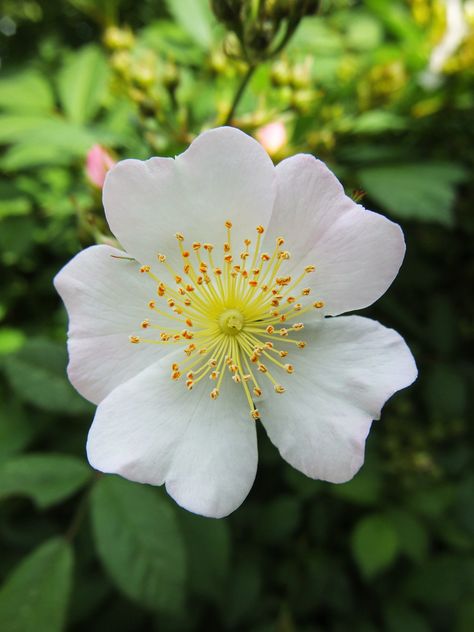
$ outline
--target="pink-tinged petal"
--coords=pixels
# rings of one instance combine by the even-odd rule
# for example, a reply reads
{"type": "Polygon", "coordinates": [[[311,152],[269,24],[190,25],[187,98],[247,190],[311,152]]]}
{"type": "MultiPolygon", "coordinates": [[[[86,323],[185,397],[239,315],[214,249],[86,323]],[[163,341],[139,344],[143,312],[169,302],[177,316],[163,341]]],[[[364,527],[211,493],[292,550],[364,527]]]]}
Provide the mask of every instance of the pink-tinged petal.
{"type": "Polygon", "coordinates": [[[140,323],[147,318],[166,326],[171,322],[154,315],[148,307],[148,303],[156,294],[155,284],[146,275],[139,272],[139,266],[136,262],[116,257],[127,257],[126,253],[108,246],[102,245],[91,247],[79,253],[56,275],[54,283],[66,306],[69,316],[68,344],[69,356],[68,376],[73,386],[87,399],[97,404],[116,387],[138,373],[164,355],[159,346],[143,344],[135,345],[129,342],[129,335],[141,335],[140,323]]]}
{"type": "Polygon", "coordinates": [[[166,484],[167,492],[185,509],[205,516],[219,518],[227,515],[239,507],[249,492],[254,481],[257,467],[257,448],[255,424],[248,415],[248,409],[242,389],[229,380],[224,380],[221,396],[216,400],[209,399],[209,388],[201,384],[191,392],[187,391],[183,383],[170,380],[170,359],[155,364],[113,391],[99,406],[88,437],[87,450],[90,464],[100,471],[117,474],[134,481],[156,485],[166,484]]]}
{"type": "Polygon", "coordinates": [[[381,215],[367,210],[346,196],[342,186],[329,169],[320,161],[309,155],[298,155],[281,162],[277,167],[277,197],[273,214],[267,233],[266,249],[271,248],[276,237],[283,236],[286,240],[285,246],[291,253],[290,265],[286,269],[297,275],[307,265],[316,265],[316,271],[307,277],[305,284],[313,290],[312,297],[325,302],[325,314],[334,315],[366,307],[379,298],[388,288],[393,281],[402,263],[405,251],[403,234],[399,226],[381,215]]]}
{"type": "Polygon", "coordinates": [[[226,241],[225,220],[233,222],[233,242],[241,245],[244,238],[253,237],[256,225],[267,226],[272,210],[275,193],[275,172],[272,162],[260,144],[249,136],[234,128],[226,127],[207,131],[198,136],[186,151],[175,158],[153,158],[147,161],[126,160],[117,164],[108,174],[104,188],[104,204],[109,225],[117,238],[125,248],[143,263],[154,265],[158,251],[165,254],[171,264],[182,267],[175,236],[176,231],[183,233],[188,242],[210,242],[220,245],[226,241]]]}
{"type": "Polygon", "coordinates": [[[308,345],[294,361],[295,373],[285,380],[286,391],[282,396],[265,398],[259,406],[262,422],[271,440],[278,448],[282,457],[294,467],[310,477],[341,484],[351,479],[363,463],[365,442],[373,419],[378,419],[383,405],[395,392],[410,385],[416,378],[417,370],[413,357],[401,336],[393,330],[385,328],[376,321],[356,316],[349,316],[324,320],[305,330],[308,345]]]}

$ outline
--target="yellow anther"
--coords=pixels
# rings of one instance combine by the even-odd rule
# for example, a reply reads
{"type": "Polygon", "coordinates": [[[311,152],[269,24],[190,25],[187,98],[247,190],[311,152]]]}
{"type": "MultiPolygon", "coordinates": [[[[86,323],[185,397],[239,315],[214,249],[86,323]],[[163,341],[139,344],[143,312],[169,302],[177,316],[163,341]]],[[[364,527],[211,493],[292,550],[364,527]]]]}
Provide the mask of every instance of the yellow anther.
{"type": "Polygon", "coordinates": [[[181,276],[177,275],[175,277],[175,282],[178,284],[182,283],[182,279],[183,280],[181,276]]]}
{"type": "Polygon", "coordinates": [[[248,382],[251,378],[251,375],[249,374],[244,374],[243,376],[242,374],[242,379],[244,382],[248,382]]]}
{"type": "Polygon", "coordinates": [[[294,372],[294,368],[293,365],[289,364],[285,364],[284,367],[287,372],[287,373],[292,374],[294,372]]]}
{"type": "Polygon", "coordinates": [[[301,330],[304,328],[304,324],[302,323],[295,323],[294,325],[293,323],[292,329],[296,331],[301,330]]]}
{"type": "Polygon", "coordinates": [[[183,302],[186,306],[190,306],[192,303],[190,299],[189,298],[185,298],[183,302]]]}
{"type": "Polygon", "coordinates": [[[297,344],[298,347],[302,349],[306,347],[306,342],[302,341],[298,341],[297,344]]]}
{"type": "Polygon", "coordinates": [[[152,268],[148,265],[144,265],[139,268],[140,273],[146,273],[150,271],[151,269],[152,268]]]}
{"type": "Polygon", "coordinates": [[[172,365],[172,369],[173,373],[174,371],[178,371],[179,369],[179,364],[177,363],[173,363],[172,365]]]}
{"type": "Polygon", "coordinates": [[[190,318],[187,318],[185,321],[186,324],[190,327],[194,326],[193,325],[193,324],[190,318]]]}
{"type": "Polygon", "coordinates": [[[177,380],[181,377],[181,373],[178,371],[174,371],[171,376],[172,379],[176,381],[177,380]]]}
{"type": "Polygon", "coordinates": [[[213,250],[214,246],[212,244],[208,243],[204,243],[203,246],[203,247],[206,251],[211,252],[213,250]]]}
{"type": "Polygon", "coordinates": [[[310,294],[311,290],[310,288],[305,288],[303,289],[301,294],[304,296],[306,296],[310,294]]]}
{"type": "Polygon", "coordinates": [[[231,247],[229,243],[225,242],[223,246],[223,249],[225,253],[229,253],[231,251],[231,247]]]}
{"type": "Polygon", "coordinates": [[[287,318],[284,314],[282,314],[279,319],[281,323],[282,322],[284,322],[288,319],[287,318]]]}
{"type": "Polygon", "coordinates": [[[271,258],[269,254],[267,253],[262,253],[260,258],[261,258],[262,261],[266,262],[270,260],[271,258]]]}
{"type": "Polygon", "coordinates": [[[283,260],[287,260],[290,259],[291,256],[289,251],[283,251],[279,253],[278,257],[283,260]]]}
{"type": "Polygon", "coordinates": [[[173,340],[175,341],[179,341],[181,339],[181,335],[180,334],[177,334],[173,335],[173,340]]]}
{"type": "Polygon", "coordinates": [[[164,296],[166,289],[163,283],[160,283],[157,288],[157,292],[159,296],[164,296]]]}
{"type": "Polygon", "coordinates": [[[257,368],[258,368],[258,371],[262,373],[267,373],[268,369],[267,368],[264,364],[260,363],[257,368]]]}
{"type": "Polygon", "coordinates": [[[184,274],[189,274],[189,272],[191,268],[190,264],[188,263],[184,265],[183,270],[186,273],[184,274]]]}
{"type": "Polygon", "coordinates": [[[262,391],[260,387],[256,386],[253,388],[253,392],[255,396],[260,397],[262,395],[262,391]]]}
{"type": "Polygon", "coordinates": [[[234,374],[232,377],[232,380],[236,383],[241,383],[241,379],[239,375],[238,374],[234,374]]]}
{"type": "Polygon", "coordinates": [[[282,358],[286,357],[289,354],[287,353],[289,352],[281,350],[283,351],[279,351],[279,356],[282,358]]]}
{"type": "Polygon", "coordinates": [[[188,257],[189,259],[190,253],[190,252],[186,250],[183,250],[181,254],[183,258],[187,259],[188,257]]]}
{"type": "Polygon", "coordinates": [[[262,234],[263,234],[265,229],[264,228],[262,225],[258,225],[256,228],[257,233],[261,235],[262,234]]]}
{"type": "Polygon", "coordinates": [[[288,335],[288,330],[286,328],[282,328],[278,330],[279,335],[283,337],[289,336],[288,335]]]}
{"type": "Polygon", "coordinates": [[[196,289],[190,284],[188,284],[185,286],[186,292],[192,292],[196,289]]]}
{"type": "Polygon", "coordinates": [[[271,300],[270,304],[274,307],[278,307],[280,303],[278,299],[275,298],[271,300]]]}
{"type": "Polygon", "coordinates": [[[160,263],[164,263],[166,260],[166,255],[162,254],[159,253],[157,256],[158,260],[160,263]]]}
{"type": "Polygon", "coordinates": [[[251,417],[255,420],[259,420],[260,418],[260,414],[258,410],[256,409],[254,409],[250,411],[250,413],[251,417]]]}
{"type": "Polygon", "coordinates": [[[225,262],[229,264],[230,263],[231,263],[233,259],[232,256],[233,255],[226,255],[224,258],[225,262]]]}
{"type": "Polygon", "coordinates": [[[197,251],[198,250],[201,248],[201,243],[199,242],[193,242],[192,245],[193,250],[197,251]]]}
{"type": "Polygon", "coordinates": [[[198,276],[196,279],[196,284],[199,286],[203,284],[203,278],[202,276],[198,276]]]}
{"type": "Polygon", "coordinates": [[[194,375],[192,371],[189,371],[186,375],[187,379],[191,380],[194,379],[194,375]]]}
{"type": "Polygon", "coordinates": [[[208,362],[208,366],[214,368],[217,366],[217,360],[215,358],[211,358],[208,362]]]}
{"type": "Polygon", "coordinates": [[[219,390],[216,388],[214,388],[210,393],[210,398],[214,400],[218,398],[219,394],[219,390]]]}
{"type": "Polygon", "coordinates": [[[194,384],[193,380],[187,380],[186,383],[186,387],[189,389],[187,390],[192,390],[194,384]]]}
{"type": "Polygon", "coordinates": [[[178,287],[178,289],[177,290],[180,295],[181,296],[185,296],[186,292],[186,290],[182,287],[178,287]]]}
{"type": "Polygon", "coordinates": [[[279,394],[281,394],[285,392],[285,388],[281,385],[275,385],[274,388],[275,392],[279,394]]]}
{"type": "Polygon", "coordinates": [[[140,338],[138,336],[132,335],[133,336],[129,336],[129,342],[133,344],[136,344],[140,342],[140,338]]]}
{"type": "Polygon", "coordinates": [[[141,328],[145,329],[149,327],[150,326],[150,322],[149,319],[146,319],[142,321],[140,325],[141,327],[141,328]]]}
{"type": "Polygon", "coordinates": [[[300,303],[296,303],[294,306],[294,311],[300,311],[302,309],[302,305],[300,303]]]}
{"type": "Polygon", "coordinates": [[[176,234],[175,232],[175,236],[177,240],[182,242],[183,240],[184,242],[184,235],[181,233],[177,232],[176,234]]]}
{"type": "Polygon", "coordinates": [[[272,325],[268,325],[266,328],[266,332],[269,334],[273,334],[275,330],[273,326],[272,325]]]}
{"type": "Polygon", "coordinates": [[[212,371],[210,374],[210,379],[215,380],[216,380],[219,375],[219,371],[212,371]]]}
{"type": "Polygon", "coordinates": [[[195,349],[196,349],[196,346],[193,342],[186,347],[184,351],[187,356],[190,356],[195,349]]]}
{"type": "Polygon", "coordinates": [[[208,266],[205,262],[201,262],[199,266],[199,268],[200,272],[204,273],[207,272],[208,266]]]}
{"type": "Polygon", "coordinates": [[[265,343],[264,348],[267,349],[273,349],[274,346],[273,343],[268,341],[268,342],[265,343]]]}
{"type": "Polygon", "coordinates": [[[241,252],[240,254],[240,258],[245,261],[249,256],[249,253],[247,252],[241,252]]]}
{"type": "Polygon", "coordinates": [[[287,303],[291,304],[295,302],[295,297],[291,296],[290,295],[287,299],[287,303]]]}
{"type": "Polygon", "coordinates": [[[227,229],[231,229],[232,227],[232,222],[228,220],[225,222],[225,226],[227,229]]]}
{"type": "Polygon", "coordinates": [[[316,269],[314,265],[310,265],[306,266],[305,269],[304,269],[306,273],[310,273],[315,271],[316,269]]]}
{"type": "Polygon", "coordinates": [[[324,307],[325,303],[322,301],[318,301],[314,303],[313,302],[313,307],[319,309],[324,307]]]}
{"type": "Polygon", "coordinates": [[[284,244],[285,242],[284,238],[280,237],[279,236],[276,240],[276,243],[277,247],[278,247],[284,244]]]}
{"type": "Polygon", "coordinates": [[[150,300],[148,303],[148,307],[151,309],[154,309],[156,306],[156,302],[154,300],[150,300]]]}
{"type": "Polygon", "coordinates": [[[222,270],[220,268],[216,267],[213,271],[216,276],[218,276],[222,275],[222,270]]]}
{"type": "Polygon", "coordinates": [[[160,334],[160,338],[163,342],[167,342],[171,337],[170,335],[165,332],[161,332],[160,334]]]}

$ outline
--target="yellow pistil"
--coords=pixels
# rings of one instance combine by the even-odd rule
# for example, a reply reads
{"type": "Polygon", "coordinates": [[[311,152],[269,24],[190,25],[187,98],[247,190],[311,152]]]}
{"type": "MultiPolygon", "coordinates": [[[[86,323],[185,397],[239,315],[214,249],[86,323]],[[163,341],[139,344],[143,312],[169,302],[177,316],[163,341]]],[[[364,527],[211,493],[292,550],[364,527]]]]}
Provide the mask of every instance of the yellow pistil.
{"type": "Polygon", "coordinates": [[[311,288],[301,286],[304,279],[316,271],[315,265],[306,265],[300,275],[290,276],[283,269],[292,255],[281,247],[286,243],[282,236],[275,240],[273,251],[265,252],[261,250],[266,228],[257,225],[255,245],[247,238],[233,254],[232,222],[225,220],[226,238],[220,249],[220,260],[213,260],[214,244],[194,241],[186,249],[184,233],[175,233],[183,268],[176,270],[169,264],[165,254],[157,253],[157,262],[165,269],[165,276],[154,272],[149,264],[141,266],[139,272],[145,274],[156,283],[156,297],[148,302],[148,308],[158,321],[151,317],[144,318],[138,326],[146,332],[159,330],[158,338],[131,335],[129,339],[132,344],[180,345],[183,350],[182,360],[171,365],[171,379],[179,381],[182,376],[188,390],[193,390],[205,377],[212,386],[209,395],[213,401],[220,396],[223,379],[230,379],[244,392],[252,419],[258,420],[260,416],[253,399],[262,395],[268,383],[277,394],[285,394],[285,388],[276,377],[292,375],[295,370],[293,364],[282,360],[292,353],[305,348],[306,342],[292,337],[304,328],[300,316],[311,310],[322,310],[325,304],[320,299],[305,304],[304,300],[311,292],[311,288]],[[164,326],[167,319],[171,327],[164,326]]]}

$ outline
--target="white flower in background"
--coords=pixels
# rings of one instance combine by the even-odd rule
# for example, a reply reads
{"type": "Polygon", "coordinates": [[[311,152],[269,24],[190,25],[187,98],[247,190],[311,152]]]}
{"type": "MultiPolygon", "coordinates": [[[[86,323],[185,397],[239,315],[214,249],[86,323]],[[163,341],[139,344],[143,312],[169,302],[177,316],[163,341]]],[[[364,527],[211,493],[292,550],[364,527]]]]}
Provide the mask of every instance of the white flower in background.
{"type": "Polygon", "coordinates": [[[325,318],[368,306],[386,291],[400,268],[406,246],[399,226],[353,202],[327,167],[310,155],[295,155],[275,167],[260,144],[236,128],[221,128],[204,132],[179,157],[121,161],[108,173],[104,188],[104,203],[109,226],[127,252],[103,245],[90,247],[77,255],[59,273],[54,282],[69,311],[69,378],[80,393],[98,406],[87,444],[89,462],[100,471],[119,474],[134,481],[166,486],[168,493],[183,507],[205,516],[222,517],[237,509],[253,485],[257,467],[256,419],[260,420],[284,459],[307,476],[337,483],[349,480],[363,464],[365,439],[387,398],[416,379],[415,360],[400,335],[372,320],[356,316],[325,318]]]}

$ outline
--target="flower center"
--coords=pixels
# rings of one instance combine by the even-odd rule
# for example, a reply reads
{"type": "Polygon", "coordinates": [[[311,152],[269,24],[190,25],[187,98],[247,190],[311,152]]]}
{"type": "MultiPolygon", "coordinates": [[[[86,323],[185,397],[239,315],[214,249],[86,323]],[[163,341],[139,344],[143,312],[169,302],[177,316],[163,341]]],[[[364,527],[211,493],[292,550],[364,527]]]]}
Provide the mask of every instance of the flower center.
{"type": "Polygon", "coordinates": [[[244,318],[243,314],[239,311],[235,309],[228,309],[223,312],[218,319],[218,323],[221,330],[223,334],[235,336],[243,329],[244,323],[244,318]]]}
{"type": "Polygon", "coordinates": [[[158,264],[164,266],[175,284],[164,281],[164,276],[155,274],[150,265],[143,265],[139,271],[148,275],[155,281],[159,304],[153,299],[147,303],[152,312],[171,321],[170,326],[165,329],[148,318],[142,321],[141,329],[159,330],[158,337],[129,336],[130,343],[147,343],[160,345],[179,344],[184,346],[184,360],[171,365],[171,379],[178,380],[184,376],[187,388],[191,390],[206,377],[213,383],[210,393],[211,399],[217,399],[225,374],[244,389],[252,418],[259,419],[259,413],[252,399],[263,394],[262,380],[270,384],[276,393],[284,393],[285,389],[277,379],[279,373],[292,374],[295,368],[285,360],[291,351],[305,348],[306,343],[291,336],[304,329],[303,323],[294,321],[309,310],[315,309],[321,311],[325,304],[319,300],[304,307],[301,301],[311,293],[310,287],[302,287],[304,278],[315,271],[315,266],[308,264],[297,278],[282,274],[281,269],[290,258],[290,253],[282,248],[286,240],[277,237],[273,252],[269,253],[261,251],[261,242],[264,229],[261,225],[256,228],[257,235],[253,249],[251,239],[246,239],[236,261],[232,252],[231,221],[226,221],[227,240],[223,245],[222,262],[217,266],[213,256],[214,245],[208,243],[192,242],[193,255],[184,246],[184,235],[175,233],[183,265],[182,270],[174,270],[164,254],[157,254],[158,264]]]}

